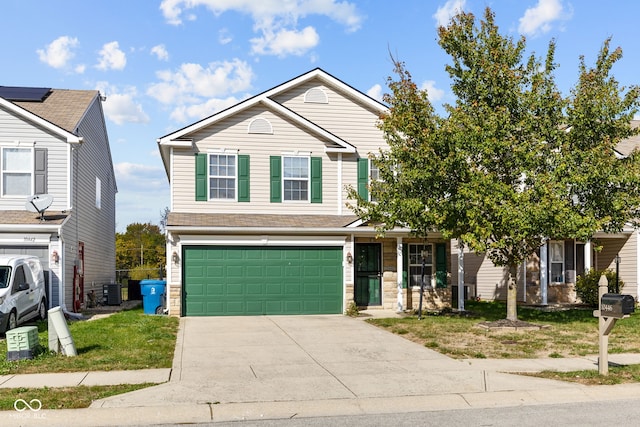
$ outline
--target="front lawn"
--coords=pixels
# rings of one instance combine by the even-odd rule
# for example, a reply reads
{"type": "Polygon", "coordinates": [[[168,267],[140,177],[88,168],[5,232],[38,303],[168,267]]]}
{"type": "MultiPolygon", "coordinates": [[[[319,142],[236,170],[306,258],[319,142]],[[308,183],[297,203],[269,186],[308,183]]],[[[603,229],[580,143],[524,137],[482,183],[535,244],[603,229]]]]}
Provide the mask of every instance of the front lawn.
{"type": "MultiPolygon", "coordinates": [[[[420,321],[415,315],[402,318],[372,319],[369,322],[448,356],[459,359],[468,358],[512,358],[575,357],[598,354],[598,319],[593,316],[593,309],[578,309],[556,310],[535,308],[522,306],[518,307],[518,316],[519,320],[546,327],[539,330],[507,331],[482,328],[478,326],[481,322],[490,322],[504,319],[506,312],[505,303],[468,301],[464,304],[467,311],[463,316],[456,313],[433,315],[424,315],[420,321]]],[[[630,318],[618,320],[609,337],[609,353],[640,353],[640,314],[634,314],[630,318]]]]}
{"type": "Polygon", "coordinates": [[[177,318],[144,314],[142,308],[117,312],[109,317],[88,321],[74,321],[69,324],[70,332],[75,344],[78,355],[73,357],[48,352],[47,321],[38,323],[40,344],[44,349],[32,360],[7,361],[7,346],[4,340],[0,340],[0,375],[35,373],[124,370],[158,368],[171,368],[179,322],[177,318]]]}

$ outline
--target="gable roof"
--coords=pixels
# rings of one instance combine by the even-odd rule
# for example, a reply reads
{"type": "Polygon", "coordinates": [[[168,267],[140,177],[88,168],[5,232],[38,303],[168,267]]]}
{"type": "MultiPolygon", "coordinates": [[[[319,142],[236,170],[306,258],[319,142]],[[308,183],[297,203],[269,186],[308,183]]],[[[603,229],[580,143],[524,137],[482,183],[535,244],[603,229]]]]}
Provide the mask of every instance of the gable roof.
{"type": "Polygon", "coordinates": [[[70,143],[78,143],[82,141],[81,137],[77,136],[76,131],[78,125],[91,105],[100,94],[95,90],[77,90],[53,89],[42,101],[14,101],[0,97],[0,106],[4,107],[16,114],[45,128],[60,136],[70,143]]]}
{"type": "Polygon", "coordinates": [[[318,79],[329,86],[357,100],[375,111],[383,112],[387,110],[386,106],[319,68],[317,68],[284,83],[192,124],[157,139],[164,165],[168,175],[169,169],[169,147],[187,147],[191,146],[189,135],[247,109],[260,104],[290,119],[309,131],[325,138],[334,144],[334,146],[325,148],[327,152],[355,152],[355,148],[351,144],[275,101],[272,97],[314,79],[318,79]]]}

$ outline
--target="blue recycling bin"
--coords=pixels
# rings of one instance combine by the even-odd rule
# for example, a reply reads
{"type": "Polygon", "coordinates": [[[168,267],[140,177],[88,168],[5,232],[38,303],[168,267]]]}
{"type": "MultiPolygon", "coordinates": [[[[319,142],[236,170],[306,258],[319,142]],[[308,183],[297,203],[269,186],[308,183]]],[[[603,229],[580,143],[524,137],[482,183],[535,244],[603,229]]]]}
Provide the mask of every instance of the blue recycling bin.
{"type": "Polygon", "coordinates": [[[145,314],[162,314],[164,309],[164,304],[166,296],[166,280],[156,280],[147,279],[140,281],[140,286],[143,303],[143,310],[145,314]]]}

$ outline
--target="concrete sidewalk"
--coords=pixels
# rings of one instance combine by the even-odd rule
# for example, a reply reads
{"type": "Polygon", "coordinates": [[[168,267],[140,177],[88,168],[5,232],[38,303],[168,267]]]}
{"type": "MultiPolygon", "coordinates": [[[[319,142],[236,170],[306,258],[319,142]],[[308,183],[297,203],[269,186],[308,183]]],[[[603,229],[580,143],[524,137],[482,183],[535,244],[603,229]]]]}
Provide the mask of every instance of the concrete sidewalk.
{"type": "MultiPolygon", "coordinates": [[[[489,360],[485,359],[455,360],[356,319],[339,316],[265,316],[241,318],[182,318],[172,370],[143,371],[100,373],[82,373],[84,381],[130,382],[135,378],[151,378],[169,380],[163,384],[94,402],[90,408],[77,410],[4,411],[0,413],[0,425],[20,424],[25,426],[80,425],[149,425],[169,423],[199,423],[259,419],[463,409],[626,399],[640,394],[640,384],[596,387],[510,374],[508,372],[597,369],[597,359],[593,357],[567,359],[489,360]]],[[[28,383],[19,375],[3,381],[3,386],[11,381],[37,387],[38,377],[48,388],[65,381],[63,373],[60,377],[32,375],[28,383]]],[[[609,362],[621,364],[640,363],[640,355],[612,355],[609,362]]],[[[80,373],[68,382],[79,381],[80,373]]]]}

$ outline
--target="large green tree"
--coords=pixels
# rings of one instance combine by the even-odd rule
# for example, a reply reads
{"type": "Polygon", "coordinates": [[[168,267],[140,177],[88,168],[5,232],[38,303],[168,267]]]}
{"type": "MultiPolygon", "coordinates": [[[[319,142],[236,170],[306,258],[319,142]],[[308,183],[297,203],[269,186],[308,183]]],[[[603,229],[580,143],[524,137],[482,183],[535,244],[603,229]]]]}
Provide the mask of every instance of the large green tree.
{"type": "Polygon", "coordinates": [[[598,230],[617,231],[636,216],[640,202],[639,159],[635,153],[624,159],[617,158],[613,149],[619,141],[634,134],[629,124],[638,106],[639,90],[634,86],[625,91],[610,74],[611,68],[621,56],[621,50],[609,51],[609,40],[605,41],[594,67],[589,69],[581,57],[578,81],[569,96],[563,96],[554,82],[555,41],[550,42],[544,60],[526,54],[526,39],[515,40],[500,34],[492,11],[488,8],[479,24],[473,14],[461,13],[453,17],[449,25],[439,28],[439,44],[452,58],[447,68],[456,102],[445,106],[446,117],[437,117],[425,91],[419,90],[402,64],[395,61],[397,80],[389,79],[390,94],[385,97],[390,109],[382,118],[380,125],[389,146],[374,159],[381,173],[381,181],[372,183],[371,190],[374,202],[365,201],[352,189],[349,195],[357,201],[352,207],[358,215],[376,224],[381,233],[399,225],[422,233],[437,230],[477,252],[485,252],[495,265],[507,267],[507,320],[517,320],[517,295],[516,268],[549,237],[588,239],[598,230]]]}
{"type": "Polygon", "coordinates": [[[166,254],[165,239],[158,226],[150,223],[134,223],[128,225],[124,233],[116,233],[116,269],[130,271],[129,277],[133,279],[138,279],[157,276],[165,264],[166,254]]]}

